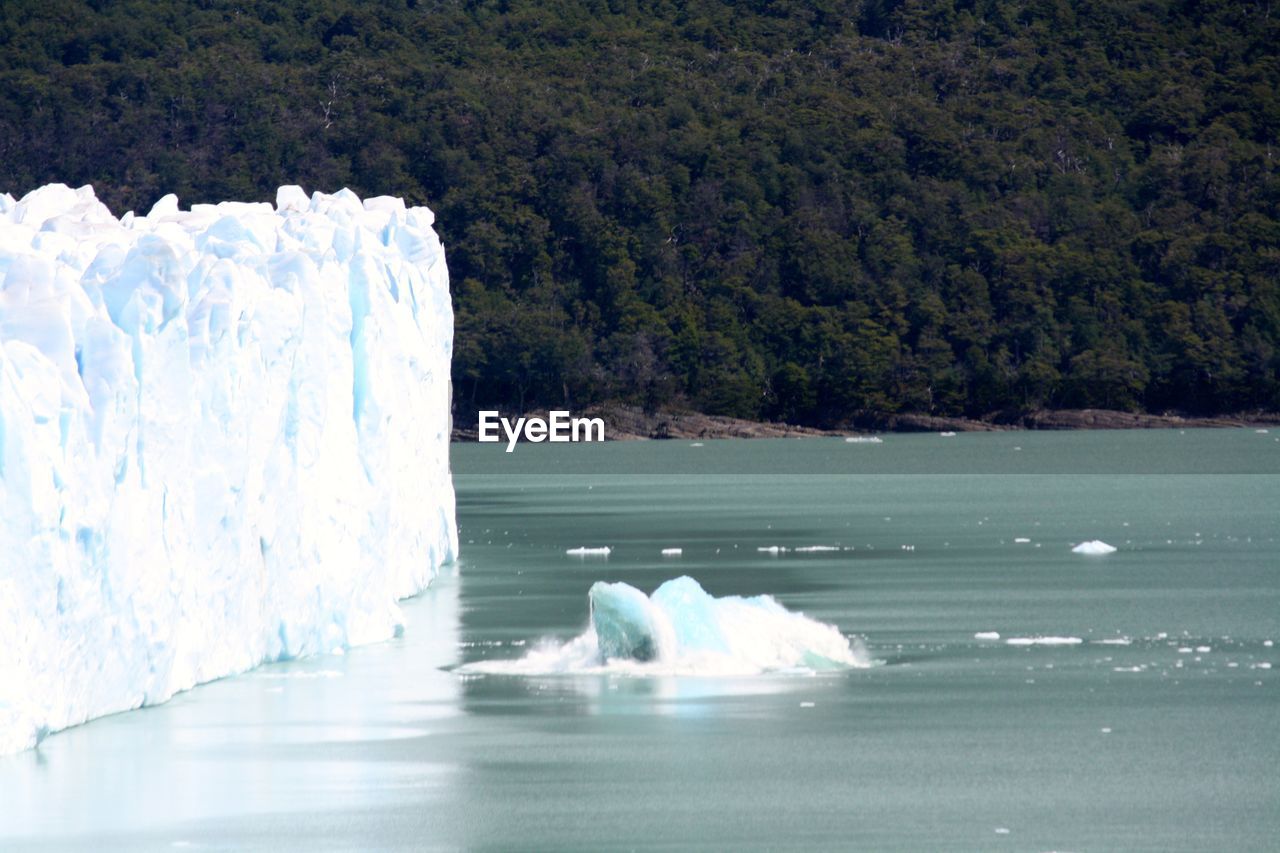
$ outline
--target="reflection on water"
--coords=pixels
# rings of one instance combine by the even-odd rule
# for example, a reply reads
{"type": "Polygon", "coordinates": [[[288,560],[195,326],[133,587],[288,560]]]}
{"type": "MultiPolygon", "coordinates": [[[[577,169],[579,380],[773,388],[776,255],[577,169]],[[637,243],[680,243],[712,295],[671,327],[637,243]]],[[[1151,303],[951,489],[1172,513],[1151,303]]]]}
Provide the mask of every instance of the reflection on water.
{"type": "Polygon", "coordinates": [[[835,680],[839,675],[761,675],[741,677],[719,677],[600,675],[567,675],[543,677],[481,675],[464,677],[465,698],[472,713],[484,714],[488,707],[486,700],[491,694],[519,691],[534,699],[549,713],[606,716],[654,715],[674,717],[695,717],[725,714],[733,698],[793,694],[807,698],[815,679],[835,680]]]}
{"type": "MultiPolygon", "coordinates": [[[[339,655],[269,665],[251,673],[201,686],[163,705],[97,720],[48,738],[37,750],[0,759],[0,848],[7,850],[45,838],[110,847],[115,832],[124,850],[142,843],[150,831],[262,814],[304,810],[322,812],[386,806],[425,789],[448,788],[456,775],[456,765],[420,751],[407,760],[397,758],[395,744],[430,738],[448,719],[459,714],[460,683],[441,668],[456,663],[459,631],[457,578],[445,577],[422,595],[403,604],[410,627],[400,639],[339,655]]],[[[153,840],[195,844],[176,829],[153,840]]]]}

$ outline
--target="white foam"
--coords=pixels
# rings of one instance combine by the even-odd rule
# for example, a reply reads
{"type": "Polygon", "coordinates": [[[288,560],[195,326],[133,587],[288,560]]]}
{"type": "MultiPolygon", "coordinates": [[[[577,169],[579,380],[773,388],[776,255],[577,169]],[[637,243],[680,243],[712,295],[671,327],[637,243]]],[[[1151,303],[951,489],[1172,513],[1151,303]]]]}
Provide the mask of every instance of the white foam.
{"type": "Polygon", "coordinates": [[[1100,540],[1092,540],[1090,541],[1082,542],[1073,548],[1072,552],[1078,554],[1096,556],[1114,553],[1118,549],[1100,540]]]}
{"type": "Polygon", "coordinates": [[[664,583],[651,597],[623,583],[596,583],[589,592],[591,619],[584,633],[567,642],[542,641],[520,659],[479,661],[460,667],[461,672],[508,675],[581,674],[727,676],[763,674],[810,675],[816,671],[868,667],[874,664],[861,641],[846,637],[837,628],[786,609],[770,596],[713,598],[691,578],[682,577],[664,583]]]}

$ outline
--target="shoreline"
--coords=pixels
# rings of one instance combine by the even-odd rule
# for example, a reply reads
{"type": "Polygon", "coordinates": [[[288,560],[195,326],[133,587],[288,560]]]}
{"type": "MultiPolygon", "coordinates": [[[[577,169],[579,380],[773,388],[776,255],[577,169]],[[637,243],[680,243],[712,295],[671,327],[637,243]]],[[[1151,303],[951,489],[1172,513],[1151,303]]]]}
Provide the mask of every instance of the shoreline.
{"type": "MultiPolygon", "coordinates": [[[[1280,425],[1280,412],[1257,412],[1205,417],[1188,417],[1170,414],[1137,413],[1099,409],[1036,410],[1012,417],[993,415],[979,419],[911,414],[868,414],[839,429],[823,429],[777,422],[757,421],[676,409],[647,413],[637,406],[604,404],[590,407],[574,415],[603,419],[607,441],[650,440],[693,440],[745,438],[842,437],[875,433],[948,432],[994,432],[998,431],[1229,428],[1263,428],[1280,425]]],[[[452,428],[452,442],[478,442],[475,424],[452,428]]],[[[547,410],[527,411],[526,416],[547,417],[547,410]]]]}

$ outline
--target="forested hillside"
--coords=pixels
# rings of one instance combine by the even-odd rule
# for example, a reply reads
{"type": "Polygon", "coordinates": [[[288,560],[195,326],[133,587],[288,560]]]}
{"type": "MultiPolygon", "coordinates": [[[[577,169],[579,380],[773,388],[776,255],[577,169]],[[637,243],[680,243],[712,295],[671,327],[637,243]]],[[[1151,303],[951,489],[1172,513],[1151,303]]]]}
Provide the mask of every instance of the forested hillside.
{"type": "Polygon", "coordinates": [[[0,0],[0,190],[19,195],[43,182],[91,183],[115,211],[146,210],[164,192],[190,203],[228,198],[273,200],[277,184],[398,195],[434,207],[449,254],[458,317],[454,385],[459,406],[583,405],[608,399],[831,426],[868,411],[972,415],[1029,408],[1091,406],[1200,414],[1280,406],[1280,11],[1266,2],[1011,2],[553,0],[544,2],[176,0],[0,0]]]}

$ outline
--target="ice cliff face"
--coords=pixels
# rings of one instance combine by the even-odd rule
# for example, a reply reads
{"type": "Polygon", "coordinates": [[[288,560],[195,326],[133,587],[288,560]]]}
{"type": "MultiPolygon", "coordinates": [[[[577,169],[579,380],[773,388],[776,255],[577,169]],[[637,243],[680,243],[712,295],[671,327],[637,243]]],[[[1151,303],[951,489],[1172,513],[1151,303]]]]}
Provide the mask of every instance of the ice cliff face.
{"type": "Polygon", "coordinates": [[[145,216],[115,219],[88,189],[51,184],[19,200],[0,194],[0,754],[34,745],[43,734],[104,714],[163,701],[182,689],[271,660],[328,651],[392,636],[402,620],[395,600],[420,591],[458,548],[448,457],[452,314],[444,255],[429,212],[386,197],[361,200],[348,191],[308,198],[298,187],[282,187],[275,204],[196,205],[187,213],[168,195],[145,216]]]}

